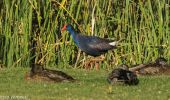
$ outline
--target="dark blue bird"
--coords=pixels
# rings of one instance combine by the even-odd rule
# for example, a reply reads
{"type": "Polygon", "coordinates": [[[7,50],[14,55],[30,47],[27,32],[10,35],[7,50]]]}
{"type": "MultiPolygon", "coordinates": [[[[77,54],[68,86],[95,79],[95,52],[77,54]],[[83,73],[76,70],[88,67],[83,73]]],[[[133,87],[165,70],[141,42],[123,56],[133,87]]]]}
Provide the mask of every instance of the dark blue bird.
{"type": "Polygon", "coordinates": [[[114,49],[117,43],[117,41],[113,42],[115,41],[107,39],[94,36],[87,36],[80,34],[77,32],[75,30],[72,25],[68,24],[66,24],[62,29],[62,31],[66,30],[69,31],[69,32],[71,35],[74,41],[79,48],[83,51],[89,55],[94,56],[100,56],[100,55],[105,53],[109,50],[114,49]]]}

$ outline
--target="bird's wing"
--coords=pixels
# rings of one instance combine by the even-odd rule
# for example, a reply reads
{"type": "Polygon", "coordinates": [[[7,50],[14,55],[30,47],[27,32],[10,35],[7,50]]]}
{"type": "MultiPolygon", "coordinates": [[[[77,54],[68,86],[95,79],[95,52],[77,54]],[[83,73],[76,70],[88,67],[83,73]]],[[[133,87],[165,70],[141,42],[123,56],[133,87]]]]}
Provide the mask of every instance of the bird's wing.
{"type": "Polygon", "coordinates": [[[109,44],[111,41],[111,40],[106,39],[97,37],[95,36],[82,36],[80,37],[81,41],[86,42],[86,43],[89,47],[99,51],[103,51],[104,52],[105,51],[113,48],[113,46],[109,44]]]}

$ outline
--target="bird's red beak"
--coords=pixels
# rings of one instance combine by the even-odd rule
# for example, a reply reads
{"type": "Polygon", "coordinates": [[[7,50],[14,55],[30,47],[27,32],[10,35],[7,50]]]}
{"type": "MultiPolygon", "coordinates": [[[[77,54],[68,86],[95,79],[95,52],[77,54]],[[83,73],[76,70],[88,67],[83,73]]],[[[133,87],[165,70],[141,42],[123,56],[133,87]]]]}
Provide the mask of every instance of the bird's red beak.
{"type": "Polygon", "coordinates": [[[68,24],[64,25],[62,29],[61,30],[62,33],[65,29],[66,31],[67,25],[68,24]]]}

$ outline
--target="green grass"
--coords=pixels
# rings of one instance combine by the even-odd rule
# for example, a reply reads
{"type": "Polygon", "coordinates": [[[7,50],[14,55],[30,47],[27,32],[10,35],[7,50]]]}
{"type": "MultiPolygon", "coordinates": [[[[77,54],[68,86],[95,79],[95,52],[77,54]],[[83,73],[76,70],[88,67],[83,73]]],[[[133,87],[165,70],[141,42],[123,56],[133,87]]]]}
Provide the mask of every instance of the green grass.
{"type": "Polygon", "coordinates": [[[77,63],[77,66],[84,58],[88,58],[83,55],[77,58],[78,49],[75,45],[67,32],[62,32],[61,34],[61,29],[65,23],[70,23],[76,28],[80,27],[81,32],[86,35],[93,35],[101,37],[107,36],[109,38],[118,39],[125,39],[120,44],[117,50],[114,50],[114,52],[110,52],[105,55],[106,59],[100,66],[107,66],[111,68],[113,65],[117,65],[123,63],[130,64],[128,65],[134,64],[145,63],[149,61],[154,61],[158,57],[162,56],[166,58],[170,63],[170,34],[169,36],[170,30],[170,11],[169,13],[170,5],[170,0],[125,0],[122,1],[118,0],[97,0],[99,1],[91,0],[78,0],[80,1],[72,0],[21,0],[0,0],[0,49],[0,64],[6,67],[23,66],[29,66],[31,59],[35,58],[35,63],[41,63],[45,65],[63,65],[67,66],[70,62],[73,64],[77,63]],[[34,47],[31,47],[33,40],[36,41],[36,49],[35,53],[32,53],[34,47]]]}
{"type": "Polygon", "coordinates": [[[170,88],[169,90],[170,84],[170,76],[152,76],[139,77],[140,82],[139,85],[135,86],[117,85],[112,86],[107,83],[106,78],[106,77],[109,72],[104,70],[100,70],[98,71],[94,70],[86,71],[88,70],[76,69],[65,69],[62,71],[66,72],[71,75],[80,81],[73,83],[56,83],[40,82],[36,82],[24,80],[24,74],[31,69],[25,68],[9,68],[7,69],[0,69],[0,96],[25,96],[27,100],[28,99],[35,100],[52,100],[50,99],[57,100],[169,100],[170,98],[170,88]]]}

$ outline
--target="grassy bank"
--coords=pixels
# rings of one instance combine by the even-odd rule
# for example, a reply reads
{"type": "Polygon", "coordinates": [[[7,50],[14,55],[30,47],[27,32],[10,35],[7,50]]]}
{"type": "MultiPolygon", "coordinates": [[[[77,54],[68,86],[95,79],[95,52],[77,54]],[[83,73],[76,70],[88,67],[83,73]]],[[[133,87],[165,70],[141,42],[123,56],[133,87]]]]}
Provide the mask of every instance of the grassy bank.
{"type": "Polygon", "coordinates": [[[31,62],[41,63],[47,65],[60,65],[67,66],[69,63],[74,65],[77,60],[78,65],[82,60],[82,59],[86,59],[85,55],[81,54],[80,58],[77,58],[78,53],[79,53],[77,48],[69,37],[68,33],[65,32],[63,33],[60,32],[61,27],[66,23],[71,23],[74,27],[78,28],[77,22],[79,24],[79,28],[83,34],[90,35],[94,35],[102,37],[106,37],[116,39],[124,39],[118,48],[114,52],[110,52],[105,55],[106,59],[100,66],[106,68],[103,66],[111,67],[118,64],[122,63],[133,64],[142,63],[155,60],[157,57],[162,56],[166,58],[170,61],[170,16],[170,0],[154,0],[156,1],[148,0],[137,0],[133,1],[129,0],[122,1],[116,0],[107,0],[105,1],[101,0],[97,1],[93,0],[81,0],[77,1],[73,0],[45,0],[47,1],[39,0],[2,0],[0,10],[0,64],[7,67],[22,66],[29,66],[31,62]]]}
{"type": "Polygon", "coordinates": [[[114,100],[112,99],[121,100],[145,100],[143,99],[150,100],[166,100],[170,99],[169,89],[170,85],[169,83],[170,81],[170,77],[168,76],[139,77],[140,81],[139,85],[135,86],[131,86],[119,85],[112,86],[107,83],[106,79],[108,72],[108,71],[103,70],[97,71],[93,70],[89,71],[85,70],[65,69],[64,72],[66,72],[71,75],[80,81],[73,83],[54,83],[36,82],[24,80],[24,76],[27,71],[28,73],[29,68],[11,68],[7,69],[4,69],[0,70],[0,87],[1,85],[0,94],[1,100],[3,95],[4,96],[12,96],[10,97],[22,96],[19,98],[27,98],[21,100],[28,100],[26,99],[35,100],[57,100],[63,100],[67,99],[72,100],[103,100],[103,99],[108,100],[114,100]]]}

